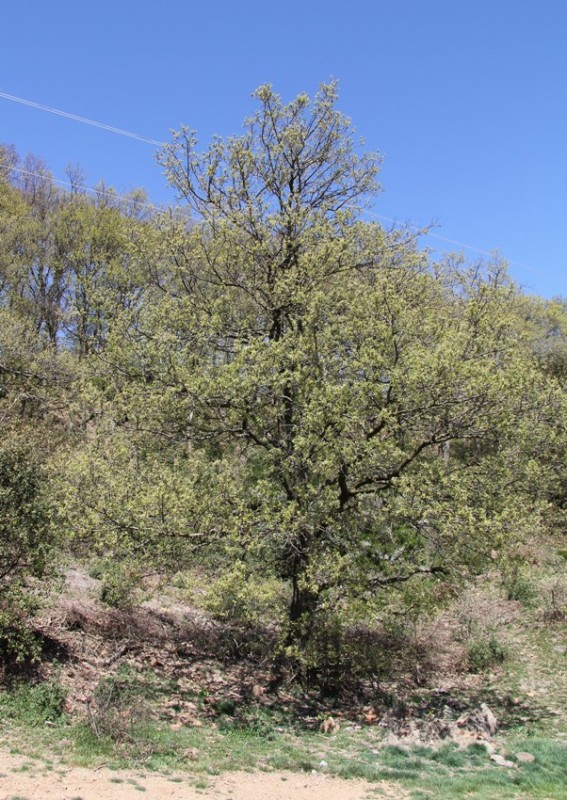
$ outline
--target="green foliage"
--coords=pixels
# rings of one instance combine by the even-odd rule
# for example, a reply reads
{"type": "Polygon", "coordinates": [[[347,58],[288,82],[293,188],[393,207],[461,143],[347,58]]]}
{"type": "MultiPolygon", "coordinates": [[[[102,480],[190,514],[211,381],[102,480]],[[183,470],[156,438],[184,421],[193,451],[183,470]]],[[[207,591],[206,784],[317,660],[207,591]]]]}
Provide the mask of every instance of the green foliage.
{"type": "Polygon", "coordinates": [[[521,442],[545,435],[563,447],[557,419],[565,419],[557,384],[538,362],[534,324],[500,263],[475,268],[451,259],[434,264],[408,231],[386,232],[377,224],[361,222],[360,209],[377,188],[378,157],[359,152],[349,121],[336,110],[336,85],[323,86],[312,102],[305,94],[286,106],[269,86],[257,90],[259,109],[239,137],[215,141],[206,153],[197,152],[194,135],[183,129],[160,156],[175,189],[187,202],[195,220],[191,226],[182,212],[159,216],[149,224],[133,226],[129,247],[133,274],[140,282],[138,294],[132,285],[105,319],[104,334],[83,364],[81,379],[83,415],[91,420],[87,440],[61,457],[57,495],[77,543],[95,541],[95,548],[129,559],[148,558],[162,569],[213,555],[221,571],[218,599],[208,598],[216,613],[250,624],[269,600],[254,595],[254,586],[286,583],[288,614],[282,614],[282,648],[314,665],[317,638],[336,640],[357,605],[376,611],[391,587],[404,587],[410,604],[414,584],[420,580],[447,587],[483,570],[497,552],[542,525],[551,494],[530,488],[552,472],[541,448],[534,455],[521,442]]]}
{"type": "MultiPolygon", "coordinates": [[[[294,659],[297,675],[317,675],[329,686],[357,658],[347,644],[349,629],[395,612],[414,615],[438,606],[454,589],[530,536],[565,523],[567,317],[563,300],[548,302],[522,296],[497,261],[471,266],[452,256],[436,262],[418,246],[411,230],[388,231],[364,220],[361,211],[378,190],[379,156],[362,152],[349,120],[336,109],[337,85],[332,83],[285,104],[269,85],[257,90],[258,112],[245,122],[242,136],[215,139],[207,151],[197,151],[195,135],[183,128],[159,155],[170,182],[188,207],[151,215],[107,190],[89,200],[77,174],[71,194],[57,189],[41,161],[27,166],[41,177],[14,179],[15,154],[3,148],[0,159],[0,406],[11,433],[22,430],[49,463],[49,486],[59,525],[77,552],[104,557],[121,566],[104,571],[104,600],[117,607],[128,603],[140,563],[165,572],[198,563],[219,572],[206,600],[213,613],[232,624],[251,627],[277,618],[281,633],[279,651],[294,659]]],[[[4,583],[13,592],[47,560],[47,537],[39,502],[19,499],[15,485],[6,489],[6,506],[27,506],[4,524],[7,563],[21,543],[24,554],[4,583]]],[[[526,588],[512,580],[509,593],[527,603],[526,588]]]]}
{"type": "Polygon", "coordinates": [[[1,592],[0,599],[1,606],[0,615],[0,657],[5,667],[20,663],[30,658],[34,660],[39,657],[41,649],[41,643],[35,634],[30,624],[32,618],[38,607],[37,599],[30,595],[20,583],[15,582],[1,592]]]}
{"type": "Polygon", "coordinates": [[[41,683],[20,685],[3,693],[0,703],[0,707],[6,716],[26,725],[35,726],[41,726],[47,722],[56,723],[65,721],[64,706],[66,698],[66,692],[56,677],[41,683]]]}
{"type": "Polygon", "coordinates": [[[41,574],[45,568],[51,542],[49,534],[49,508],[43,495],[42,475],[40,470],[33,465],[31,452],[4,446],[0,451],[0,578],[4,586],[22,573],[41,574]]]}
{"type": "MultiPolygon", "coordinates": [[[[445,575],[448,580],[482,569],[492,547],[519,533],[530,515],[520,496],[509,493],[514,468],[506,452],[522,416],[537,404],[532,363],[516,345],[521,326],[514,305],[515,291],[496,264],[486,274],[451,263],[432,266],[402,234],[388,235],[378,226],[358,223],[355,211],[362,195],[375,189],[376,158],[356,159],[348,122],[334,109],[335,87],[323,87],[311,107],[304,96],[287,106],[266,86],[258,91],[261,108],[242,138],[216,142],[206,155],[197,155],[192,137],[184,130],[162,156],[171,180],[201,220],[179,260],[181,270],[149,316],[146,330],[155,325],[152,342],[162,354],[153,367],[163,383],[175,384],[192,410],[183,431],[190,440],[215,439],[227,460],[236,457],[241,487],[230,514],[240,547],[273,562],[275,574],[291,583],[288,637],[305,642],[331,598],[371,595],[423,576],[445,575]]],[[[128,332],[132,359],[143,353],[128,332]]]]}
{"type": "Polygon", "coordinates": [[[507,656],[507,648],[498,640],[494,634],[489,635],[489,636],[472,640],[468,646],[468,660],[469,670],[474,673],[481,673],[495,666],[503,663],[507,656]]]}
{"type": "Polygon", "coordinates": [[[236,561],[222,576],[211,582],[204,598],[205,606],[218,620],[253,627],[265,626],[280,620],[285,612],[285,607],[288,601],[287,595],[281,582],[274,579],[262,579],[261,575],[256,574],[241,561],[236,561]]]}
{"type": "Polygon", "coordinates": [[[88,576],[96,580],[102,579],[104,575],[107,564],[103,558],[97,558],[90,566],[88,570],[88,576]]]}
{"type": "Polygon", "coordinates": [[[222,535],[222,520],[226,515],[231,493],[232,467],[219,461],[210,461],[202,451],[188,454],[186,446],[175,446],[165,450],[156,445],[152,438],[129,429],[114,431],[102,421],[93,440],[70,452],[63,450],[55,463],[54,491],[67,522],[71,542],[78,551],[87,548],[104,558],[109,553],[133,574],[141,566],[150,564],[165,571],[177,570],[192,562],[206,544],[212,549],[222,535]]]}
{"type": "Polygon", "coordinates": [[[40,576],[44,574],[48,566],[54,540],[50,519],[50,509],[45,497],[44,477],[41,471],[34,463],[30,451],[8,445],[0,449],[0,646],[5,660],[20,661],[27,656],[37,654],[37,645],[28,625],[28,620],[35,607],[35,601],[26,590],[25,579],[31,576],[40,576]]]}
{"type": "Polygon", "coordinates": [[[511,572],[508,576],[505,577],[504,586],[508,600],[515,600],[528,607],[534,605],[538,595],[538,591],[528,576],[516,567],[511,572]]]}
{"type": "Polygon", "coordinates": [[[140,567],[129,561],[117,561],[113,559],[97,558],[91,565],[88,573],[90,577],[101,581],[100,598],[103,603],[118,609],[123,609],[131,607],[134,601],[136,590],[140,587],[141,579],[140,567]]]}
{"type": "Polygon", "coordinates": [[[134,592],[139,584],[139,579],[135,571],[131,567],[120,564],[113,564],[112,567],[106,569],[103,579],[103,583],[100,594],[100,598],[102,602],[114,608],[130,608],[133,602],[134,592]]]}

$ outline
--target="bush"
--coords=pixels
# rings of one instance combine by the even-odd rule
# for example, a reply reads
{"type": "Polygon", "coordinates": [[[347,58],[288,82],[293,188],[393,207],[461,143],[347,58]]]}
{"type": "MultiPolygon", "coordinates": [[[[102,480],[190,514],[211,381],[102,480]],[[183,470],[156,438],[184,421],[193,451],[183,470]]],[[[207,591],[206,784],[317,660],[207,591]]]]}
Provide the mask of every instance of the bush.
{"type": "Polygon", "coordinates": [[[486,638],[473,640],[469,645],[468,650],[468,662],[470,672],[479,673],[491,667],[504,662],[507,656],[507,651],[504,645],[498,641],[494,634],[486,638]]]}
{"type": "Polygon", "coordinates": [[[38,654],[34,638],[29,629],[28,623],[36,605],[26,586],[26,579],[31,576],[40,576],[44,574],[52,551],[53,540],[49,506],[45,499],[43,475],[39,467],[35,465],[30,453],[25,449],[8,446],[0,449],[0,650],[5,659],[20,661],[29,656],[38,654]]]}
{"type": "Polygon", "coordinates": [[[553,579],[548,585],[543,587],[543,620],[548,623],[564,623],[567,619],[567,583],[564,577],[553,579]]]}
{"type": "Polygon", "coordinates": [[[100,596],[101,601],[110,606],[117,609],[126,609],[131,607],[133,603],[135,591],[139,586],[140,580],[138,572],[134,567],[130,567],[120,564],[115,564],[111,562],[107,564],[102,572],[99,576],[102,581],[100,596]]]}
{"type": "Polygon", "coordinates": [[[85,731],[92,742],[109,743],[114,754],[121,752],[129,758],[145,760],[152,755],[160,751],[161,745],[155,738],[158,731],[155,714],[148,699],[142,693],[147,687],[127,672],[106,677],[99,682],[92,696],[87,702],[87,717],[85,731]]]}
{"type": "Polygon", "coordinates": [[[241,561],[236,561],[226,573],[212,583],[205,597],[205,607],[220,621],[251,627],[262,626],[279,619],[283,615],[287,602],[282,583],[274,579],[263,579],[257,576],[241,561]]]}
{"type": "Polygon", "coordinates": [[[520,602],[524,606],[532,606],[537,597],[538,593],[536,589],[521,572],[515,569],[504,582],[507,600],[520,602]]]}
{"type": "Polygon", "coordinates": [[[55,677],[50,680],[32,685],[23,685],[9,692],[3,694],[1,704],[3,714],[9,717],[32,726],[42,725],[46,722],[56,723],[64,718],[64,705],[66,698],[66,691],[55,677]]]}

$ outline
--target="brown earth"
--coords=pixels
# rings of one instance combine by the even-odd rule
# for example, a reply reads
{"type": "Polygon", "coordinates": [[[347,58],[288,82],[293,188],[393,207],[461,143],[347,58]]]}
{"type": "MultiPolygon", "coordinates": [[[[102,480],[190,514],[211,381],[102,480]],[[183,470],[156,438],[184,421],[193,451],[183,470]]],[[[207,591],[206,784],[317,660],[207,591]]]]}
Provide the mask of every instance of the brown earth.
{"type": "Polygon", "coordinates": [[[60,767],[49,770],[41,763],[0,751],[0,800],[96,800],[139,800],[141,794],[149,800],[196,800],[203,797],[218,800],[290,800],[365,800],[371,796],[397,800],[410,796],[396,785],[387,783],[370,784],[356,780],[343,780],[318,773],[263,772],[259,773],[235,772],[204,780],[187,774],[161,774],[130,770],[114,771],[106,768],[90,769],[75,767],[60,767]]]}
{"type": "MultiPolygon", "coordinates": [[[[290,693],[284,684],[274,693],[266,691],[271,675],[262,659],[237,656],[233,634],[200,608],[187,603],[182,593],[157,587],[152,598],[129,609],[112,609],[100,602],[101,582],[88,576],[81,566],[68,568],[63,589],[53,596],[36,623],[45,642],[44,659],[32,680],[46,679],[54,672],[67,691],[66,712],[73,718],[91,718],[97,724],[96,687],[102,679],[114,676],[119,668],[128,665],[133,674],[150,675],[170,681],[155,713],[172,727],[215,725],[219,704],[229,699],[239,706],[253,705],[282,706],[295,712],[308,730],[318,730],[321,719],[330,714],[344,724],[354,724],[355,728],[377,726],[386,737],[382,743],[395,744],[434,740],[447,735],[447,721],[453,720],[451,734],[459,744],[467,744],[462,737],[479,738],[479,730],[458,727],[458,721],[464,710],[473,710],[479,705],[478,691],[498,677],[468,674],[464,660],[466,646],[455,627],[483,623],[505,635],[507,627],[519,628],[521,613],[518,603],[486,598],[482,593],[462,599],[458,610],[441,614],[417,634],[408,667],[400,661],[391,680],[373,688],[403,704],[404,698],[418,687],[426,699],[425,715],[402,713],[391,703],[385,708],[373,707],[366,698],[354,695],[338,711],[313,698],[290,693]],[[198,695],[205,699],[198,708],[194,699],[198,695]]],[[[139,769],[117,771],[102,767],[88,769],[60,763],[54,767],[0,749],[0,800],[125,800],[145,794],[148,799],[191,800],[198,797],[268,800],[357,800],[372,796],[403,799],[409,795],[397,785],[385,782],[372,784],[354,780],[345,781],[323,773],[232,772],[216,777],[181,772],[164,775],[139,769]]],[[[513,713],[522,723],[533,709],[523,707],[530,698],[512,697],[513,713]]],[[[559,660],[562,638],[550,655],[559,660]]],[[[8,749],[11,740],[5,737],[3,747],[8,749]]]]}
{"type": "MultiPolygon", "coordinates": [[[[66,711],[73,716],[87,716],[97,686],[102,679],[115,675],[119,668],[126,666],[139,673],[150,673],[173,682],[178,687],[174,697],[166,698],[160,712],[174,723],[191,724],[196,716],[194,704],[180,698],[192,695],[206,695],[205,706],[200,712],[201,718],[213,720],[218,699],[240,703],[257,702],[263,705],[293,707],[308,728],[318,727],[320,719],[329,713],[335,716],[337,712],[315,696],[294,699],[283,685],[275,694],[263,693],[272,678],[265,659],[239,654],[249,646],[239,641],[240,632],[218,622],[201,608],[188,603],[170,587],[154,587],[152,598],[128,608],[112,609],[100,602],[101,581],[91,578],[82,567],[75,565],[67,569],[63,589],[54,595],[38,621],[38,630],[45,639],[47,652],[38,678],[50,677],[52,658],[57,664],[57,676],[67,692],[66,711]],[[254,697],[259,688],[262,697],[254,697]]],[[[386,696],[401,696],[418,685],[425,690],[429,684],[446,694],[456,690],[475,691],[483,677],[471,675],[461,668],[465,647],[454,639],[454,621],[440,616],[432,629],[423,630],[406,655],[405,663],[396,663],[394,679],[381,681],[381,687],[370,687],[366,698],[358,691],[351,696],[344,692],[339,716],[364,725],[376,723],[380,717],[370,708],[377,688],[386,696]],[[436,644],[433,651],[429,643],[433,638],[436,644]]],[[[255,637],[270,636],[271,632],[258,631],[255,637]]]]}

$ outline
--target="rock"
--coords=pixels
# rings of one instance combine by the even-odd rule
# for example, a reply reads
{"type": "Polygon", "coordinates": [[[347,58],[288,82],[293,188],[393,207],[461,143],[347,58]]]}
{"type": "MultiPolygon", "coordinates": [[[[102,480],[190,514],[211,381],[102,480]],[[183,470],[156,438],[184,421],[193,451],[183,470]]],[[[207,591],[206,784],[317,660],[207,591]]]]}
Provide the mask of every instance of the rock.
{"type": "Polygon", "coordinates": [[[337,733],[340,729],[340,724],[332,717],[328,717],[321,723],[320,728],[321,732],[325,734],[332,734],[337,733]]]}
{"type": "Polygon", "coordinates": [[[436,732],[438,737],[443,739],[446,738],[452,738],[459,733],[455,731],[453,724],[445,720],[436,720],[436,732]]]}
{"type": "Polygon", "coordinates": [[[534,763],[536,759],[534,755],[528,752],[521,751],[515,754],[515,758],[517,762],[526,764],[529,763],[534,763]]]}
{"type": "Polygon", "coordinates": [[[482,703],[479,708],[461,715],[456,722],[458,726],[469,730],[486,737],[491,738],[496,732],[498,725],[497,719],[486,703],[482,703]]]}
{"type": "Polygon", "coordinates": [[[493,762],[499,766],[513,768],[517,766],[515,763],[508,760],[499,754],[493,753],[490,758],[493,762]]]}
{"type": "Polygon", "coordinates": [[[258,698],[262,696],[264,694],[265,690],[263,687],[258,684],[255,684],[252,688],[252,693],[253,697],[258,698]]]}
{"type": "Polygon", "coordinates": [[[497,719],[486,703],[482,703],[480,707],[483,717],[484,724],[486,729],[490,736],[493,736],[497,729],[498,725],[497,719]]]}
{"type": "Polygon", "coordinates": [[[566,654],[567,652],[567,646],[565,645],[558,645],[553,647],[553,651],[560,654],[566,654]]]}

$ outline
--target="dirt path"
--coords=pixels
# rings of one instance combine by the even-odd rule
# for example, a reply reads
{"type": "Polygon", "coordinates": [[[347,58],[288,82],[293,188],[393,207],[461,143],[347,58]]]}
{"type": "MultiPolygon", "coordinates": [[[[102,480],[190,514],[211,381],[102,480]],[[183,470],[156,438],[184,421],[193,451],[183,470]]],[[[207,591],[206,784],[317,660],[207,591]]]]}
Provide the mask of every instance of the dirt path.
{"type": "Polygon", "coordinates": [[[366,800],[378,797],[394,800],[402,800],[408,796],[401,788],[388,783],[372,784],[352,780],[346,781],[322,774],[288,773],[281,772],[263,773],[235,772],[216,777],[204,777],[180,773],[166,776],[138,771],[115,771],[104,768],[93,769],[59,766],[48,770],[43,763],[1,751],[0,756],[0,800],[139,800],[143,796],[149,800],[201,800],[208,797],[212,800],[323,800],[366,800]]]}

